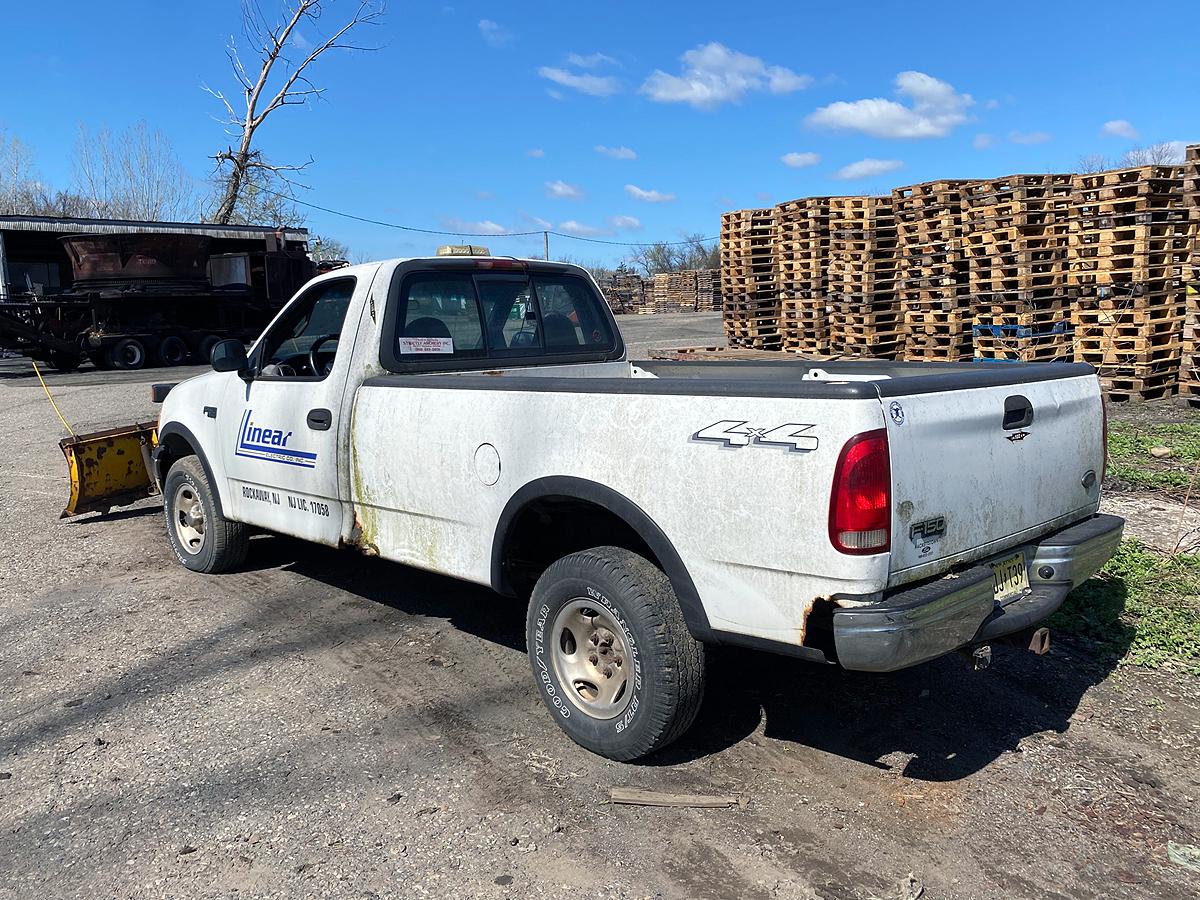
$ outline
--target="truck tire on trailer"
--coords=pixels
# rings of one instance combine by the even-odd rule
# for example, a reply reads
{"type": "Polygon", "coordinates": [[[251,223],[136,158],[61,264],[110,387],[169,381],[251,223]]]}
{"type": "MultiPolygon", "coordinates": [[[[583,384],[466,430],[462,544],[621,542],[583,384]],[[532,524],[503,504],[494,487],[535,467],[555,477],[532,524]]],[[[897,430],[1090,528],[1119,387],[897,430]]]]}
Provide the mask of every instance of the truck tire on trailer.
{"type": "Polygon", "coordinates": [[[169,335],[164,337],[155,350],[154,354],[157,362],[164,367],[174,367],[184,364],[187,360],[189,353],[188,347],[183,338],[176,335],[169,335]]]}
{"type": "Polygon", "coordinates": [[[243,524],[225,519],[218,511],[215,492],[198,457],[186,456],[172,464],[163,485],[164,504],[168,539],[179,562],[190,570],[207,574],[227,572],[239,566],[245,559],[248,549],[248,528],[243,524]]]}
{"type": "Polygon", "coordinates": [[[693,722],[703,698],[704,647],[690,635],[669,578],[649,560],[623,548],[600,547],[568,555],[549,566],[534,588],[527,617],[528,652],[538,692],[557,723],[576,743],[611,760],[628,761],[653,753],[679,738],[693,722]]]}
{"type": "Polygon", "coordinates": [[[209,365],[211,361],[212,350],[221,339],[215,335],[209,334],[201,338],[197,346],[196,357],[197,364],[209,365]]]}
{"type": "Polygon", "coordinates": [[[141,341],[135,338],[127,338],[117,341],[107,352],[107,359],[112,368],[123,370],[139,370],[145,365],[147,355],[145,346],[141,341]]]}

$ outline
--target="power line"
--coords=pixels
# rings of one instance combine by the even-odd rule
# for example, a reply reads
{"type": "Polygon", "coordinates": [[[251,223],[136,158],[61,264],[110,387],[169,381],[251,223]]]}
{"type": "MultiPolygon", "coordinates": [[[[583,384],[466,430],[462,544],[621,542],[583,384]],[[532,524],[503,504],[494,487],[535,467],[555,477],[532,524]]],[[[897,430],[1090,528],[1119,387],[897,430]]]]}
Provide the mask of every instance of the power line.
{"type": "Polygon", "coordinates": [[[259,190],[300,205],[329,214],[382,227],[416,233],[454,237],[474,237],[481,238],[534,236],[548,234],[567,239],[608,245],[632,247],[688,245],[716,240],[716,237],[703,237],[695,239],[666,242],[626,242],[587,237],[549,229],[541,229],[532,231],[489,233],[438,230],[398,224],[337,210],[299,199],[283,193],[260,187],[259,190]]]}

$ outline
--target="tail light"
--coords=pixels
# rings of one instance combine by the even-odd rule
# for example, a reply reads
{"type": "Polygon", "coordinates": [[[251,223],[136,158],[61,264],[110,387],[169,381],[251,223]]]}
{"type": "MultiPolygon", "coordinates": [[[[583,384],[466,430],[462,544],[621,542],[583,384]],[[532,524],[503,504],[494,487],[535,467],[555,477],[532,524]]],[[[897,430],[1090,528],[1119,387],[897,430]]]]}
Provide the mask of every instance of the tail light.
{"type": "Polygon", "coordinates": [[[836,549],[846,554],[872,554],[886,551],[890,548],[891,498],[891,483],[889,449],[886,430],[881,429],[860,434],[850,439],[842,449],[835,470],[829,517],[829,533],[831,542],[836,549]]]}
{"type": "Polygon", "coordinates": [[[1102,463],[1101,484],[1106,476],[1108,460],[1108,434],[1107,403],[1102,395],[1101,400],[1102,424],[1102,446],[1103,456],[1102,463]]]}

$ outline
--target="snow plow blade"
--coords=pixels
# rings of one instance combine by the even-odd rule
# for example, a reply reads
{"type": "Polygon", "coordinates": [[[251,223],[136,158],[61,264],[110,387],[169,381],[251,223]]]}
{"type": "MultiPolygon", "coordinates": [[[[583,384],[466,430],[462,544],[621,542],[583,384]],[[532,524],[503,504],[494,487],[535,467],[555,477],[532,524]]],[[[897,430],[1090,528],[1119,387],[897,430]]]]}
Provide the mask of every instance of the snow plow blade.
{"type": "Polygon", "coordinates": [[[159,492],[153,475],[150,454],[157,443],[156,423],[136,423],[131,425],[83,435],[74,435],[59,442],[68,464],[71,484],[70,498],[61,518],[92,512],[108,512],[113,506],[124,506],[159,492]]]}

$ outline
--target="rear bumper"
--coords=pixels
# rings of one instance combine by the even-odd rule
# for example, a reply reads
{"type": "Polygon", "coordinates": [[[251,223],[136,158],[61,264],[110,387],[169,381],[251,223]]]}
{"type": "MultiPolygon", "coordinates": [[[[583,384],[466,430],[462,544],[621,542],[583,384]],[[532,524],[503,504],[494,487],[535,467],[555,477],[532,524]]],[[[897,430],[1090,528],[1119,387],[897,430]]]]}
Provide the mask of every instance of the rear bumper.
{"type": "Polygon", "coordinates": [[[915,665],[968,645],[989,641],[1026,629],[1054,614],[1070,591],[1093,575],[1115,552],[1123,533],[1124,519],[1108,515],[1096,515],[1033,542],[1003,551],[996,559],[1008,558],[1020,550],[1025,554],[1030,590],[1000,603],[994,599],[991,559],[963,571],[891,593],[880,603],[866,607],[840,608],[833,613],[834,639],[839,663],[847,669],[887,672],[915,665]]]}

